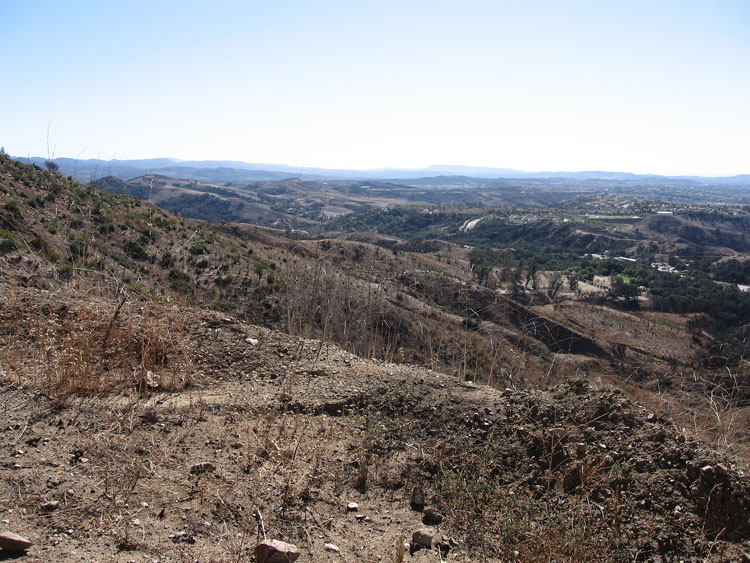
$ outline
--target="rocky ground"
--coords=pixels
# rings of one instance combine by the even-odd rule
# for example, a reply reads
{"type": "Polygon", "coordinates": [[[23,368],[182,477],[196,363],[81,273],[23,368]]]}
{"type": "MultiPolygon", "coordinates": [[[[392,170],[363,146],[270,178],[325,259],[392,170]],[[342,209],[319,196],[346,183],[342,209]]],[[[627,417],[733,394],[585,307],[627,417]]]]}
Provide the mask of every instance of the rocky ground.
{"type": "Polygon", "coordinates": [[[750,550],[750,487],[744,467],[711,450],[683,430],[612,391],[577,378],[549,390],[483,387],[417,367],[368,361],[321,342],[296,338],[244,323],[221,313],[175,306],[99,300],[90,296],[66,297],[40,290],[4,288],[0,302],[2,348],[0,352],[0,529],[18,533],[34,543],[19,559],[32,561],[255,561],[255,547],[264,537],[297,545],[301,561],[400,561],[399,548],[406,542],[404,561],[742,561],[750,550]]]}

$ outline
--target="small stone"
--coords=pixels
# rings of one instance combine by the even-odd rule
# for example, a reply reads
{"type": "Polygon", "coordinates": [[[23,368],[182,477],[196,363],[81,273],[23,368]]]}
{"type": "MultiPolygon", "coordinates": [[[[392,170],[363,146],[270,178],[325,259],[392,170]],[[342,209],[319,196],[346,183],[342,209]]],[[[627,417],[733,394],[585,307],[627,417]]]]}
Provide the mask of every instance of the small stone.
{"type": "Polygon", "coordinates": [[[161,376],[149,370],[145,374],[145,382],[148,388],[157,388],[160,386],[161,376]]]}
{"type": "Polygon", "coordinates": [[[34,544],[33,542],[22,536],[9,531],[2,531],[0,534],[0,548],[7,553],[21,553],[25,551],[34,544]]]}
{"type": "Polygon", "coordinates": [[[334,544],[330,543],[325,543],[324,546],[325,550],[328,551],[336,553],[340,553],[340,551],[339,547],[334,544]]]}
{"type": "Polygon", "coordinates": [[[140,527],[141,525],[141,521],[137,518],[136,518],[132,520],[132,524],[136,527],[140,527]]]}
{"type": "Polygon", "coordinates": [[[196,540],[193,536],[184,531],[177,532],[179,533],[167,536],[175,543],[181,543],[194,544],[196,540]]]}
{"type": "Polygon", "coordinates": [[[301,553],[298,547],[292,544],[277,540],[265,540],[256,546],[255,551],[256,563],[292,563],[300,557],[301,553]]]}
{"type": "Polygon", "coordinates": [[[711,475],[713,471],[713,467],[710,465],[706,465],[701,468],[701,474],[705,476],[709,476],[711,475]]]}
{"type": "Polygon", "coordinates": [[[353,502],[349,502],[347,506],[347,510],[351,512],[353,511],[357,511],[359,509],[359,505],[357,503],[353,502]]]}
{"type": "Polygon", "coordinates": [[[425,503],[425,495],[423,491],[419,487],[415,487],[412,491],[411,498],[411,505],[412,509],[417,510],[423,510],[425,503]]]}
{"type": "Polygon", "coordinates": [[[584,455],[586,452],[586,448],[587,450],[586,444],[582,442],[579,442],[575,444],[575,449],[576,453],[579,457],[584,455]]]}
{"type": "Polygon", "coordinates": [[[366,518],[367,517],[363,514],[357,514],[355,517],[356,520],[361,521],[365,520],[366,518]]]}
{"type": "Polygon", "coordinates": [[[244,340],[247,344],[249,344],[253,346],[257,346],[259,342],[259,340],[254,338],[249,338],[249,337],[244,340]]]}
{"type": "Polygon", "coordinates": [[[451,550],[451,546],[448,542],[444,541],[438,541],[435,543],[435,547],[443,554],[441,555],[447,555],[450,550],[451,550]]]}
{"type": "Polygon", "coordinates": [[[191,474],[200,474],[208,472],[213,472],[216,470],[216,466],[213,462],[204,462],[197,463],[191,466],[190,471],[191,474]]]}
{"type": "Polygon", "coordinates": [[[46,502],[41,505],[41,509],[46,512],[50,512],[58,509],[59,507],[59,501],[54,500],[52,501],[46,502]]]}
{"type": "Polygon", "coordinates": [[[657,418],[656,414],[654,413],[650,413],[646,418],[647,421],[650,422],[655,422],[657,418]]]}
{"type": "Polygon", "coordinates": [[[728,468],[723,464],[717,464],[714,469],[714,473],[716,476],[723,477],[727,475],[728,473],[728,468]]]}
{"type": "Polygon", "coordinates": [[[429,549],[432,547],[433,539],[432,533],[428,530],[419,530],[414,532],[412,536],[412,544],[418,546],[423,547],[429,549]]]}
{"type": "Polygon", "coordinates": [[[431,507],[425,509],[423,517],[423,523],[430,525],[436,525],[442,523],[444,519],[443,515],[439,513],[437,509],[431,507]]]}

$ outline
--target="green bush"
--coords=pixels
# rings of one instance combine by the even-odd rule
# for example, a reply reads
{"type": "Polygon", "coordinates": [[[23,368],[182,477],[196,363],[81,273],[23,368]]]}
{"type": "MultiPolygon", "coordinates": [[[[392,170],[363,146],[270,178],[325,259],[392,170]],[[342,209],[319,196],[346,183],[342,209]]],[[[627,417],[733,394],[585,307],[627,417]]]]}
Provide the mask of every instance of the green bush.
{"type": "Polygon", "coordinates": [[[74,271],[74,268],[72,264],[67,262],[61,264],[58,268],[58,273],[61,278],[67,278],[71,277],[74,271]]]}
{"type": "Polygon", "coordinates": [[[186,273],[176,268],[170,268],[168,275],[168,279],[170,280],[172,288],[178,291],[188,291],[191,287],[191,280],[190,276],[186,273]]]}

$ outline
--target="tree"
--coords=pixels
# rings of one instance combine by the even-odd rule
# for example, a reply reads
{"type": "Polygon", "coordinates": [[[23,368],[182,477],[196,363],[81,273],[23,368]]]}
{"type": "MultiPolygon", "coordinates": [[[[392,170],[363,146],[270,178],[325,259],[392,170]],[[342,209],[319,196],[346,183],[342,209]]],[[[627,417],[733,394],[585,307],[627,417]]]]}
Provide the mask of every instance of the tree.
{"type": "Polygon", "coordinates": [[[49,171],[54,172],[58,171],[59,169],[59,165],[49,158],[48,160],[45,160],[45,165],[49,171]]]}
{"type": "Polygon", "coordinates": [[[626,280],[621,276],[613,276],[612,279],[610,291],[610,297],[615,300],[621,297],[625,299],[626,302],[633,302],[640,294],[640,290],[638,286],[626,280]]]}
{"type": "Polygon", "coordinates": [[[578,287],[579,282],[578,273],[576,272],[572,272],[568,277],[568,281],[569,289],[573,291],[576,291],[578,287]]]}
{"type": "Polygon", "coordinates": [[[538,281],[538,264],[535,256],[532,261],[526,276],[526,281],[525,285],[527,289],[529,284],[530,282],[534,291],[537,287],[538,281]]]}
{"type": "Polygon", "coordinates": [[[556,271],[550,276],[548,290],[550,298],[554,300],[560,290],[564,284],[562,274],[558,271],[556,271]]]}
{"type": "Polygon", "coordinates": [[[522,287],[522,275],[520,267],[514,267],[509,271],[508,275],[508,279],[510,283],[511,290],[514,295],[519,293],[522,287]]]}

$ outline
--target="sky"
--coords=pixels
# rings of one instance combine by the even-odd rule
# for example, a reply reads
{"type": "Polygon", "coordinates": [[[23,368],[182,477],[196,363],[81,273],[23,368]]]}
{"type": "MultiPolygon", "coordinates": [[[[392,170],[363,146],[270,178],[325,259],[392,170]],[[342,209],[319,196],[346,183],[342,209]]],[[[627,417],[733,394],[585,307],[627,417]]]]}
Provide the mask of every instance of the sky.
{"type": "Polygon", "coordinates": [[[719,175],[750,173],[750,0],[454,1],[429,0],[319,1],[72,1],[0,0],[0,144],[12,155],[112,159],[171,157],[187,160],[228,160],[348,169],[417,168],[435,164],[500,167],[531,171],[613,170],[639,173],[719,175]]]}

